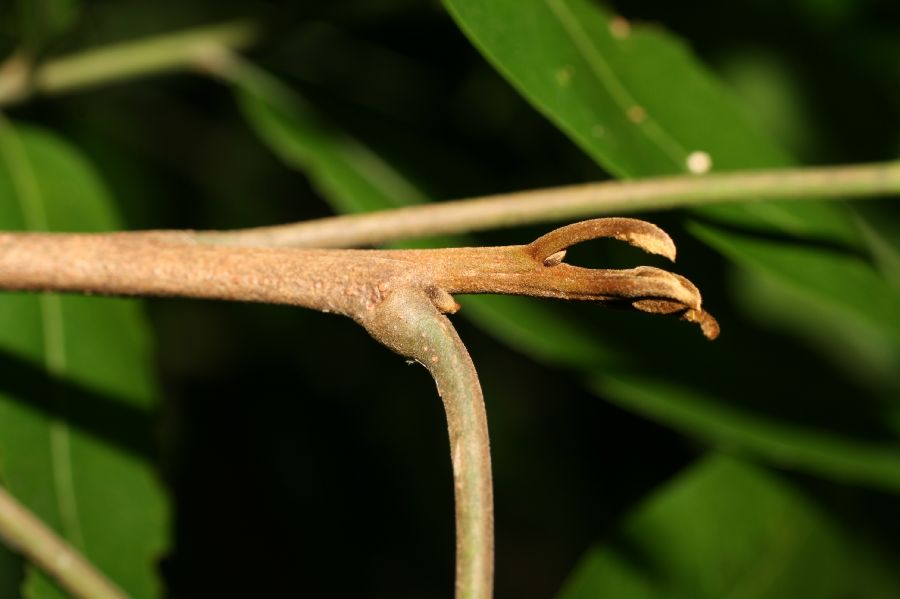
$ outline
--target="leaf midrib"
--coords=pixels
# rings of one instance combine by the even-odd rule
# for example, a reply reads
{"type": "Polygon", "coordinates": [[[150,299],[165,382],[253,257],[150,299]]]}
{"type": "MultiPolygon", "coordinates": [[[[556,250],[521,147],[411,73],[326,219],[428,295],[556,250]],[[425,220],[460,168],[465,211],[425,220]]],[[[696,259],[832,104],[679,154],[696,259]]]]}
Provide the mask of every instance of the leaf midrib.
{"type": "MultiPolygon", "coordinates": [[[[49,230],[46,207],[35,172],[25,149],[10,122],[0,113],[0,156],[7,166],[14,192],[26,230],[37,231],[49,230]]],[[[48,415],[50,454],[55,499],[63,534],[76,546],[83,548],[84,544],[75,493],[71,455],[70,428],[64,420],[48,415]]],[[[53,376],[60,377],[67,368],[64,320],[60,298],[56,295],[42,294],[38,296],[45,368],[53,376]]]]}
{"type": "MultiPolygon", "coordinates": [[[[614,72],[582,28],[569,7],[561,0],[544,0],[546,6],[560,25],[568,34],[585,61],[626,117],[630,108],[641,105],[614,72]]],[[[685,170],[688,151],[653,118],[651,114],[646,114],[643,121],[634,125],[671,160],[679,170],[685,170]]]]}

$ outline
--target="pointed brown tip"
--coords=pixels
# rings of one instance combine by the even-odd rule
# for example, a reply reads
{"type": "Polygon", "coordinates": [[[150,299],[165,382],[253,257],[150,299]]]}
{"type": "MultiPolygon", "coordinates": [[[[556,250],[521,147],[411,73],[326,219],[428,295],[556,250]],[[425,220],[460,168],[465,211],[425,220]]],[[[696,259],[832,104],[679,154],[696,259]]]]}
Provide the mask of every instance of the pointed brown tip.
{"type": "Polygon", "coordinates": [[[624,241],[649,253],[662,256],[673,262],[676,260],[676,247],[672,239],[663,231],[654,225],[641,221],[634,221],[637,223],[641,223],[641,227],[629,228],[624,230],[620,233],[612,237],[624,241]]]}
{"type": "Polygon", "coordinates": [[[619,217],[593,219],[576,223],[556,229],[542,236],[530,244],[532,255],[542,262],[573,245],[598,238],[613,238],[642,249],[647,252],[663,256],[674,262],[676,255],[676,248],[672,239],[660,228],[643,220],[619,217]]]}
{"type": "Polygon", "coordinates": [[[461,306],[458,302],[456,302],[452,295],[442,288],[436,287],[429,287],[426,291],[433,304],[437,307],[440,312],[444,314],[455,314],[460,310],[461,306]]]}
{"type": "Polygon", "coordinates": [[[720,335],[720,326],[714,317],[707,312],[701,309],[700,310],[688,309],[682,317],[686,321],[697,323],[700,327],[702,332],[707,339],[714,340],[720,335]]]}
{"type": "Polygon", "coordinates": [[[704,336],[710,340],[716,339],[720,333],[719,324],[711,314],[699,308],[688,308],[682,303],[678,301],[655,299],[645,299],[632,302],[632,306],[637,310],[657,314],[676,314],[681,313],[681,319],[694,323],[699,325],[704,336]]]}

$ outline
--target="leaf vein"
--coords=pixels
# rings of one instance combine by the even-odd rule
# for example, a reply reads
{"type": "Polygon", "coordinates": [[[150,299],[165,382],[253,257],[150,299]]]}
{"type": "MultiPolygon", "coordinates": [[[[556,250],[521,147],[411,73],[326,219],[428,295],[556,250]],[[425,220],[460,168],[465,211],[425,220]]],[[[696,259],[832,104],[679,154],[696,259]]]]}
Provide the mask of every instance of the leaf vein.
{"type": "MultiPolygon", "coordinates": [[[[567,33],[595,75],[606,88],[613,100],[626,116],[631,108],[642,106],[616,75],[604,57],[597,49],[563,0],[544,0],[547,6],[567,33]]],[[[686,170],[688,151],[659,124],[651,115],[647,114],[642,122],[634,125],[644,134],[681,170],[686,170]]]]}
{"type": "MultiPolygon", "coordinates": [[[[6,163],[26,230],[49,230],[46,208],[36,175],[25,149],[8,120],[0,114],[0,157],[6,163]]],[[[74,486],[69,426],[62,418],[48,417],[49,444],[56,505],[64,535],[77,547],[84,547],[74,486]]],[[[65,331],[61,300],[57,295],[40,294],[39,301],[44,352],[44,365],[51,376],[60,377],[66,370],[65,331]]]]}

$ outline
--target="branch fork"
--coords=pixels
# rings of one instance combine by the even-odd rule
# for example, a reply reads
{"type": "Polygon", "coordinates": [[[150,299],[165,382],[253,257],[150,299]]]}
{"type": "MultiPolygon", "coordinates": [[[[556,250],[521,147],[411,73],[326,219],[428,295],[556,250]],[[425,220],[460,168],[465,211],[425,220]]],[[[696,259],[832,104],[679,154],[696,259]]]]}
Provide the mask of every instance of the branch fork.
{"type": "Polygon", "coordinates": [[[703,310],[701,296],[697,288],[686,278],[658,268],[642,266],[631,269],[592,269],[569,265],[564,262],[567,249],[579,243],[605,237],[614,238],[674,261],[676,253],[674,242],[664,231],[645,221],[627,218],[600,218],[581,222],[556,229],[527,245],[473,248],[453,248],[433,250],[401,250],[381,252],[391,259],[408,262],[410,269],[421,269],[423,278],[434,285],[427,290],[443,313],[454,313],[458,308],[451,294],[497,293],[594,302],[619,306],[623,305],[645,312],[677,315],[688,321],[698,323],[705,336],[713,340],[720,332],[715,319],[703,310]]]}
{"type": "MultiPolygon", "coordinates": [[[[646,221],[624,218],[606,218],[586,221],[559,228],[526,245],[498,247],[427,250],[401,250],[384,252],[390,259],[409,264],[403,273],[421,271],[417,288],[401,287],[392,291],[360,320],[374,338],[393,350],[424,365],[434,377],[447,415],[454,480],[456,515],[456,599],[485,599],[492,596],[494,535],[490,450],[486,412],[477,373],[466,349],[446,315],[460,310],[452,293],[504,293],[627,305],[645,312],[680,315],[683,319],[698,323],[707,338],[715,338],[719,331],[715,319],[703,310],[699,290],[685,278],[650,266],[624,270],[595,270],[564,264],[566,250],[575,244],[602,237],[612,237],[674,261],[676,248],[668,234],[646,221]]],[[[387,283],[382,283],[377,289],[384,291],[387,283]]]]}
{"type": "Polygon", "coordinates": [[[114,295],[186,297],[296,305],[349,316],[364,326],[375,339],[400,354],[424,364],[435,379],[447,416],[455,490],[457,551],[456,599],[486,599],[493,594],[493,504],[488,429],[481,387],[471,358],[446,315],[459,310],[453,294],[499,293],[595,302],[659,314],[670,314],[698,324],[709,339],[717,337],[719,325],[703,308],[699,290],[683,276],[647,266],[619,270],[582,268],[564,263],[566,250],[577,243],[608,236],[674,260],[676,246],[665,232],[648,222],[627,218],[601,218],[561,227],[526,245],[415,250],[353,250],[247,246],[241,237],[183,231],[161,231],[98,234],[0,233],[0,290],[59,291],[114,295]]]}

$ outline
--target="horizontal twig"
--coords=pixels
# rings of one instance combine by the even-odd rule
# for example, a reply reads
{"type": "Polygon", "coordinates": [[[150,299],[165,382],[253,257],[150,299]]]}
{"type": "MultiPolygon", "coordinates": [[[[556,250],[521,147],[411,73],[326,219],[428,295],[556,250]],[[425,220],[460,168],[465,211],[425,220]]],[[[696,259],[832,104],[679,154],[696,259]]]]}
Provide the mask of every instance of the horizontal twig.
{"type": "Polygon", "coordinates": [[[563,221],[596,216],[729,203],[774,200],[830,200],[880,197],[900,194],[900,161],[859,165],[721,173],[652,178],[635,181],[610,181],[509,193],[470,199],[432,203],[379,212],[326,218],[291,224],[229,231],[200,233],[198,238],[213,243],[248,246],[349,247],[381,244],[393,240],[461,233],[546,222],[563,221]]]}
{"type": "Polygon", "coordinates": [[[455,311],[451,294],[495,293],[624,304],[646,311],[678,314],[689,320],[701,323],[707,336],[714,336],[714,321],[703,312],[699,291],[684,278],[650,266],[623,270],[587,269],[566,264],[561,260],[566,246],[596,237],[612,236],[674,259],[674,246],[666,234],[651,224],[628,218],[599,219],[559,229],[529,245],[421,250],[345,250],[216,246],[197,242],[197,235],[187,232],[147,232],[96,234],[0,233],[0,290],[65,291],[120,295],[171,296],[287,304],[343,314],[364,323],[381,301],[397,289],[412,288],[429,293],[443,312],[455,311]]]}
{"type": "Polygon", "coordinates": [[[128,79],[181,69],[192,69],[212,54],[218,54],[225,48],[236,50],[246,48],[254,42],[258,35],[258,27],[250,21],[235,21],[106,45],[55,58],[33,65],[29,56],[18,54],[9,57],[0,68],[0,106],[23,101],[32,95],[57,94],[128,79]]]}

